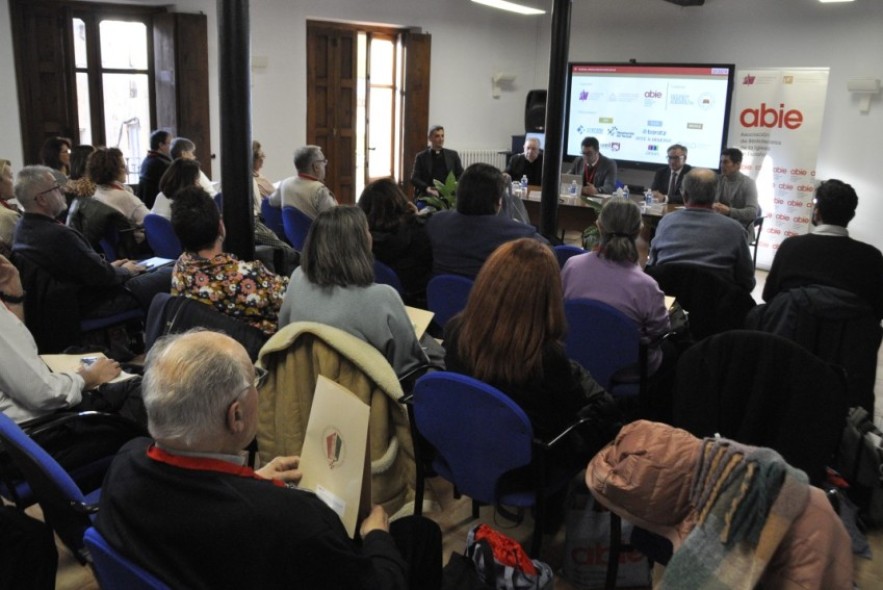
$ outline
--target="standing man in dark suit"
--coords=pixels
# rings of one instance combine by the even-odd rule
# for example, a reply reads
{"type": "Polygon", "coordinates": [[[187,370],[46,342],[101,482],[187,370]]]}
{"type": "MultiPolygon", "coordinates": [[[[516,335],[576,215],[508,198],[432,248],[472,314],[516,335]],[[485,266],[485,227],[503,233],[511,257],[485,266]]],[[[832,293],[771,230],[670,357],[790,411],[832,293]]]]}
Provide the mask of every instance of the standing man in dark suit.
{"type": "Polygon", "coordinates": [[[582,176],[582,187],[581,194],[585,196],[593,196],[597,194],[612,194],[616,188],[617,170],[617,165],[615,161],[601,155],[599,141],[594,137],[585,137],[581,143],[581,151],[582,157],[574,161],[570,169],[569,174],[582,176]]]}
{"type": "Polygon", "coordinates": [[[411,180],[415,188],[415,197],[420,197],[427,194],[438,197],[438,193],[434,186],[434,180],[444,182],[450,172],[454,173],[455,178],[459,179],[464,170],[459,156],[456,151],[443,148],[445,137],[444,127],[440,125],[434,125],[429,129],[428,138],[430,146],[416,155],[411,180]]]}
{"type": "Polygon", "coordinates": [[[688,149],[684,146],[677,143],[668,148],[667,153],[668,166],[660,169],[655,174],[651,188],[654,197],[657,201],[680,204],[684,203],[683,194],[681,187],[684,176],[693,168],[686,163],[688,149]]]}
{"type": "Polygon", "coordinates": [[[137,194],[149,210],[153,207],[156,197],[159,192],[159,181],[172,162],[170,152],[172,137],[168,131],[162,130],[155,130],[150,137],[150,150],[141,164],[137,194]]]}

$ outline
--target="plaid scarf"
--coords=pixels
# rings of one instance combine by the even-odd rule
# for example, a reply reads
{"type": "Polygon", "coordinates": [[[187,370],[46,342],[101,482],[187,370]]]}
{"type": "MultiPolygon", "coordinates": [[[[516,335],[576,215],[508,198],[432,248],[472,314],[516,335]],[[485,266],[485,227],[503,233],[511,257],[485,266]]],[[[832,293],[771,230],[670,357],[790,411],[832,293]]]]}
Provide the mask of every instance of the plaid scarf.
{"type": "Polygon", "coordinates": [[[678,588],[753,589],[761,578],[766,567],[795,518],[803,512],[808,501],[809,491],[806,474],[789,466],[780,455],[771,449],[746,446],[726,439],[707,438],[703,441],[691,491],[691,499],[698,515],[698,523],[668,564],[660,588],[678,588]]]}

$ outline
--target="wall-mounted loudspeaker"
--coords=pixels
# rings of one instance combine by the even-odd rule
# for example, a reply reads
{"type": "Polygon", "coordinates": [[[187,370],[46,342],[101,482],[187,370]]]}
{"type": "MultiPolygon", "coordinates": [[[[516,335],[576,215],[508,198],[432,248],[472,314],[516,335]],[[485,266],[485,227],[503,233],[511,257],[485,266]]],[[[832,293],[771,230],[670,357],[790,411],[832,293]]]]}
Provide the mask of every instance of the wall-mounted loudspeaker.
{"type": "Polygon", "coordinates": [[[546,111],[547,90],[532,90],[527,93],[525,112],[525,132],[544,132],[546,111]]]}

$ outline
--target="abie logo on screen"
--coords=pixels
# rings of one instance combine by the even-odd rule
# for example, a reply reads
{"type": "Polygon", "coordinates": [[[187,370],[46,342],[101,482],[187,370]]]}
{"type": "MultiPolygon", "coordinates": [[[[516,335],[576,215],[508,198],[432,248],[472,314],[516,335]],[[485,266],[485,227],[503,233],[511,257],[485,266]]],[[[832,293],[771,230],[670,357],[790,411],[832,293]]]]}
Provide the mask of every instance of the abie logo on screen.
{"type": "Polygon", "coordinates": [[[796,109],[785,110],[785,103],[780,103],[778,110],[768,106],[763,101],[758,108],[746,108],[740,112],[739,120],[741,125],[748,128],[756,127],[773,128],[786,128],[792,130],[799,128],[803,122],[803,116],[802,112],[796,109]]]}

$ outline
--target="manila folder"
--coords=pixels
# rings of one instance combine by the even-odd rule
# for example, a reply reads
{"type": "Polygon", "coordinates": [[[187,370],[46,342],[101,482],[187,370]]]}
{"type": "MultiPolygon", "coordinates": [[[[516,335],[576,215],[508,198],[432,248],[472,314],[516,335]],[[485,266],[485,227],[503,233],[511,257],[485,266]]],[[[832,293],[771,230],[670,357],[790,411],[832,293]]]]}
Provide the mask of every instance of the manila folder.
{"type": "Polygon", "coordinates": [[[370,408],[344,387],[320,375],[317,382],[301,456],[300,469],[303,475],[298,487],[311,490],[339,515],[349,536],[354,538],[358,521],[370,511],[370,463],[367,451],[370,408]]]}

